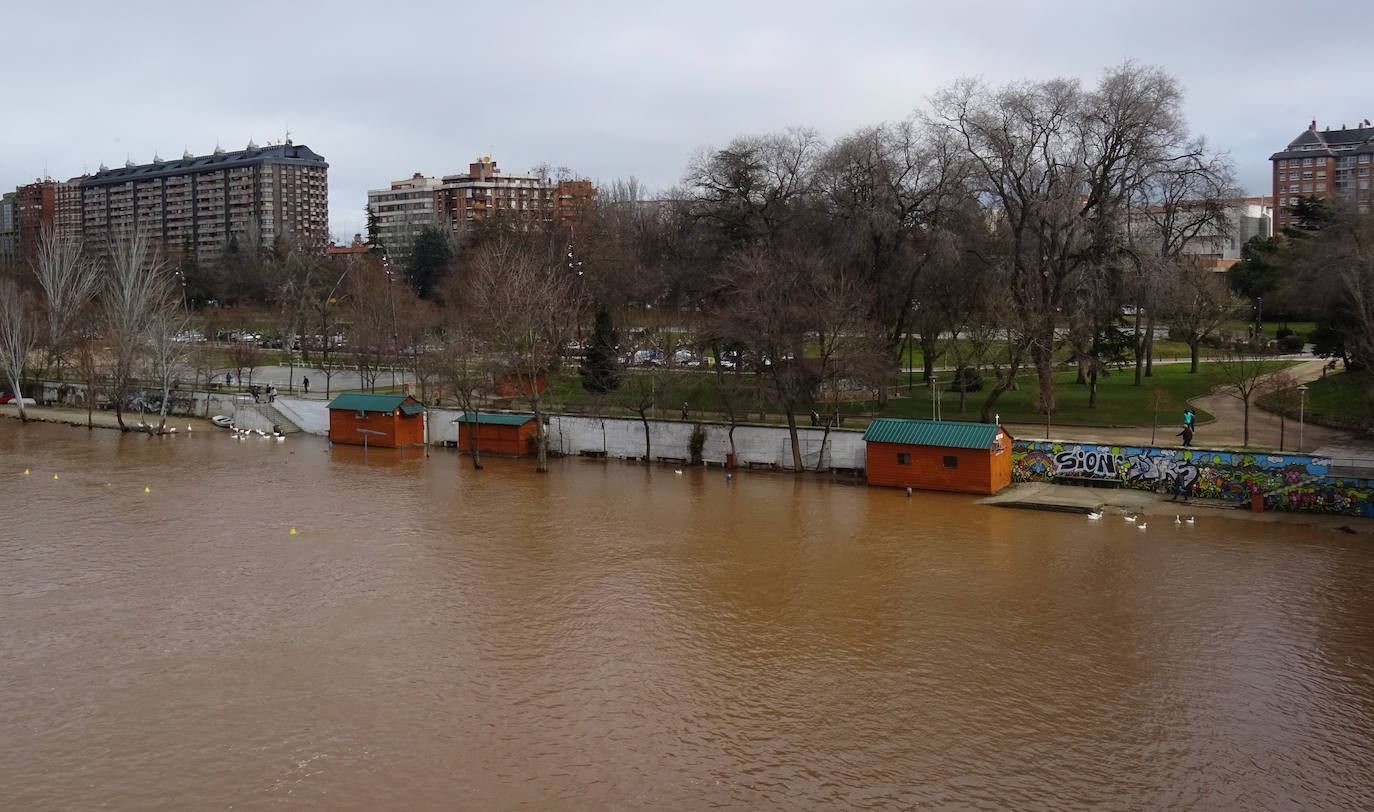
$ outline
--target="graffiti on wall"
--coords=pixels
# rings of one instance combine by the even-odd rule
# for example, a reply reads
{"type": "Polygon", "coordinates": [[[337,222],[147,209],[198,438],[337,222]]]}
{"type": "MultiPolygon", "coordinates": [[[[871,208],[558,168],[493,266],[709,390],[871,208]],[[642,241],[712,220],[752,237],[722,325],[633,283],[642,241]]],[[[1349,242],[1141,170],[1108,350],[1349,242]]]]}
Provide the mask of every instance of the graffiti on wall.
{"type": "Polygon", "coordinates": [[[1254,492],[1262,493],[1267,509],[1285,509],[1374,516],[1374,484],[1365,479],[1347,479],[1331,475],[1329,458],[1292,455],[1271,455],[1189,449],[1078,444],[1047,441],[1017,440],[1013,448],[1013,477],[1014,481],[1114,480],[1124,487],[1171,492],[1181,485],[1190,496],[1233,501],[1249,500],[1254,492]]]}

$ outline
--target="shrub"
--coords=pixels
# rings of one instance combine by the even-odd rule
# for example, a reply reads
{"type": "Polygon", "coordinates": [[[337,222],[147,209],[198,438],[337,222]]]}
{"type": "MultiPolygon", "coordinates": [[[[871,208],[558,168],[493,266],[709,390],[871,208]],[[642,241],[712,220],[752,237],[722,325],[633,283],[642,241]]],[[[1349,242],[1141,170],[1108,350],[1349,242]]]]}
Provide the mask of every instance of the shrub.
{"type": "Polygon", "coordinates": [[[1304,337],[1291,333],[1281,337],[1278,342],[1280,348],[1287,353],[1292,353],[1301,352],[1305,345],[1304,337]]]}
{"type": "Polygon", "coordinates": [[[954,376],[949,385],[949,392],[977,392],[982,388],[981,373],[975,367],[961,366],[956,371],[954,376]]]}
{"type": "Polygon", "coordinates": [[[1279,327],[1276,331],[1276,338],[1280,340],[1284,339],[1286,337],[1294,334],[1293,330],[1287,327],[1279,327]]]}

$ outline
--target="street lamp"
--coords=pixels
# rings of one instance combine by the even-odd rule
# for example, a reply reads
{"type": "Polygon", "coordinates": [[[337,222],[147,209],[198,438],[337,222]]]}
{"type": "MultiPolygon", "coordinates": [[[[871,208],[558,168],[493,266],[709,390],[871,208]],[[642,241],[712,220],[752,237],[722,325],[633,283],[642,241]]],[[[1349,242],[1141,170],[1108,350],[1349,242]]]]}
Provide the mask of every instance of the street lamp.
{"type": "Polygon", "coordinates": [[[1300,417],[1299,428],[1298,453],[1302,454],[1303,444],[1303,431],[1305,407],[1305,396],[1308,389],[1307,385],[1304,384],[1297,387],[1300,394],[1300,417]]]}
{"type": "Polygon", "coordinates": [[[1262,297],[1257,297],[1255,333],[1256,332],[1256,340],[1261,339],[1262,329],[1262,307],[1263,301],[1262,297]]]}

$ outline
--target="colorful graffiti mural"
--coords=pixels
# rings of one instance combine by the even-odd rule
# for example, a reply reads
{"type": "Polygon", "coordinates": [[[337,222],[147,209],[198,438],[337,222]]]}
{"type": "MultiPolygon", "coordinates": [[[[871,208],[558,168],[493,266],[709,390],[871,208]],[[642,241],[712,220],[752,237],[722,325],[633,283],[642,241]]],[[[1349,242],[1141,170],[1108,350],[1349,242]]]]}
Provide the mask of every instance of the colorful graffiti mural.
{"type": "Polygon", "coordinates": [[[1198,449],[1116,446],[1047,441],[1017,440],[1013,446],[1013,481],[1097,480],[1114,481],[1125,487],[1168,492],[1181,484],[1190,496],[1240,502],[1251,498],[1252,493],[1263,493],[1266,509],[1313,511],[1374,517],[1374,481],[1332,476],[1330,459],[1310,456],[1256,454],[1198,449]]]}

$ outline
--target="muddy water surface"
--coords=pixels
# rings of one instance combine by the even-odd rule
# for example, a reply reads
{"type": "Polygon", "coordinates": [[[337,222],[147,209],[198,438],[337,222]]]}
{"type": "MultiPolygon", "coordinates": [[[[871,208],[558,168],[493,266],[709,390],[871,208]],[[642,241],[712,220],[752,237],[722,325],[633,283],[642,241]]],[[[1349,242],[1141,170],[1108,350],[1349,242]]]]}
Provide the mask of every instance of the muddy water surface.
{"type": "Polygon", "coordinates": [[[563,461],[542,477],[526,461],[493,461],[476,473],[449,451],[401,461],[395,452],[328,447],[316,438],[240,442],[205,432],[162,440],[0,419],[0,794],[8,808],[238,809],[914,808],[1359,809],[1374,797],[1374,547],[1367,538],[1208,516],[1192,527],[1156,521],[1144,532],[1121,521],[978,507],[970,499],[750,475],[563,461]]]}

